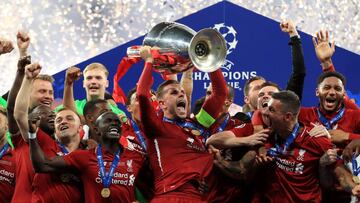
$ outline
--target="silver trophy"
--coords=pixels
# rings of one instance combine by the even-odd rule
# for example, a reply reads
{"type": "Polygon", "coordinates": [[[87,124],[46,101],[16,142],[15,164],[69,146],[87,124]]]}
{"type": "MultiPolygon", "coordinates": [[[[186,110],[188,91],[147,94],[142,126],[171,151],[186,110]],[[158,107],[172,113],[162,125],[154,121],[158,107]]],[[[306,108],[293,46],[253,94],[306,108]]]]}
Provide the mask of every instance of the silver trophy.
{"type": "MultiPolygon", "coordinates": [[[[145,37],[143,41],[143,46],[158,47],[161,55],[168,55],[175,59],[176,63],[175,64],[171,64],[161,61],[154,61],[153,65],[155,69],[161,73],[170,74],[177,73],[185,71],[194,66],[199,70],[205,72],[213,72],[222,66],[226,57],[226,44],[225,40],[217,30],[209,28],[203,29],[196,33],[194,30],[182,24],[171,22],[162,22],[153,27],[145,37]]],[[[129,47],[126,54],[130,57],[139,57],[139,49],[135,48],[129,47]]]]}

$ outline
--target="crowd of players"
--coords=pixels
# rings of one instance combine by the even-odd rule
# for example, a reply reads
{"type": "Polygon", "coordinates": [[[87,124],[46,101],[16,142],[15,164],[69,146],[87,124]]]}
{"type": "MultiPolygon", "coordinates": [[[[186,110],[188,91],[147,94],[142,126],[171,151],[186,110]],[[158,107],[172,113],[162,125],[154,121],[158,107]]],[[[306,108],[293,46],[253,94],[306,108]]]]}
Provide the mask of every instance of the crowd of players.
{"type": "MultiPolygon", "coordinates": [[[[329,41],[329,31],[319,31],[313,39],[315,51],[323,72],[318,78],[316,92],[319,102],[312,107],[300,107],[306,71],[300,37],[292,21],[286,21],[279,24],[282,31],[289,34],[292,59],[292,71],[285,90],[260,76],[249,79],[244,86],[244,102],[243,111],[230,114],[229,109],[234,100],[234,91],[226,82],[220,69],[210,73],[211,86],[204,93],[204,97],[195,102],[194,108],[190,109],[192,89],[192,68],[183,73],[179,82],[176,75],[171,76],[152,91],[154,61],[175,60],[170,57],[160,57],[157,48],[145,46],[140,48],[140,55],[145,65],[136,87],[129,91],[126,101],[127,116],[107,94],[109,71],[100,63],[91,63],[82,71],[75,66],[66,70],[63,105],[54,107],[53,76],[41,74],[42,65],[33,62],[27,51],[31,41],[27,32],[17,33],[17,45],[20,55],[15,79],[9,94],[2,98],[0,112],[0,201],[17,203],[28,202],[151,202],[155,203],[172,202],[178,203],[223,202],[357,202],[360,195],[360,168],[357,156],[360,151],[360,112],[357,105],[347,97],[345,90],[346,80],[342,74],[336,71],[331,59],[335,51],[335,44],[329,41]],[[73,84],[82,77],[86,96],[83,100],[75,100],[73,84]]],[[[0,54],[10,53],[14,48],[11,41],[0,38],[0,54]]]]}

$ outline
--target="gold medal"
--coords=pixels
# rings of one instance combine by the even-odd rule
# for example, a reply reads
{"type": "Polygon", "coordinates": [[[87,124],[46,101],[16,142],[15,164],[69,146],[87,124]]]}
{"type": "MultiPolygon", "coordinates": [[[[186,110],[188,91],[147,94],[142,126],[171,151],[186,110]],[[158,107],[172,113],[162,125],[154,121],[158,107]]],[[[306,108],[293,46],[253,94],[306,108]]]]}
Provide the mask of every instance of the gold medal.
{"type": "Polygon", "coordinates": [[[108,198],[110,195],[110,189],[108,188],[103,188],[101,191],[101,196],[104,198],[108,198]]]}
{"type": "Polygon", "coordinates": [[[194,129],[190,131],[192,132],[191,133],[194,135],[199,136],[201,134],[199,130],[194,129]]]}
{"type": "Polygon", "coordinates": [[[360,184],[360,178],[357,176],[353,176],[352,178],[355,184],[358,184],[356,185],[360,184]]]}

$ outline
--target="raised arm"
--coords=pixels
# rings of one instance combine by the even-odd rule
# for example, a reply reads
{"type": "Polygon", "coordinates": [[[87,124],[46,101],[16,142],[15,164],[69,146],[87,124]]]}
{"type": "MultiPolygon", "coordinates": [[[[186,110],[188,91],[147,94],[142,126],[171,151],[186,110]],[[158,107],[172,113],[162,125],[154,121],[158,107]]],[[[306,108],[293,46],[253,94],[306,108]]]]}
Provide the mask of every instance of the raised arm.
{"type": "Polygon", "coordinates": [[[17,45],[19,49],[20,55],[20,57],[17,66],[17,70],[14,82],[11,88],[8,98],[8,102],[7,111],[9,132],[13,135],[18,133],[19,129],[15,120],[14,115],[14,109],[16,97],[20,88],[22,82],[24,77],[25,71],[25,66],[31,63],[31,57],[27,55],[27,50],[29,46],[30,42],[30,39],[27,33],[23,32],[18,32],[17,37],[17,45]]]}
{"type": "Polygon", "coordinates": [[[76,67],[71,67],[66,70],[65,82],[64,86],[63,105],[65,108],[68,108],[75,112],[77,112],[75,105],[75,103],[73,91],[73,85],[75,81],[79,80],[79,79],[81,75],[82,74],[80,69],[76,67]]]}
{"type": "MultiPolygon", "coordinates": [[[[190,69],[182,73],[182,75],[180,83],[182,87],[183,87],[189,104],[193,103],[191,102],[193,89],[193,78],[192,76],[193,72],[193,68],[190,68],[190,69]]],[[[191,112],[191,108],[188,108],[188,115],[186,116],[190,116],[191,112]]]]}
{"type": "Polygon", "coordinates": [[[220,68],[219,69],[215,71],[210,73],[210,77],[212,89],[212,94],[205,101],[199,113],[195,116],[198,122],[205,127],[208,128],[213,124],[215,123],[218,116],[221,111],[222,107],[225,103],[226,98],[228,94],[228,90],[226,84],[226,82],[224,78],[220,68]]]}
{"type": "Polygon", "coordinates": [[[142,123],[146,136],[153,137],[158,134],[157,130],[162,130],[161,122],[159,122],[159,119],[154,108],[151,104],[150,97],[150,90],[153,83],[152,68],[153,58],[151,54],[151,48],[147,46],[143,46],[140,51],[140,56],[145,60],[145,65],[142,73],[139,80],[136,93],[139,103],[140,111],[140,115],[142,123]]]}
{"type": "Polygon", "coordinates": [[[280,27],[282,31],[289,34],[290,40],[289,45],[291,45],[292,51],[292,72],[286,87],[287,90],[290,90],[297,94],[301,101],[303,89],[306,72],[306,69],[304,61],[303,51],[301,43],[300,37],[296,29],[296,25],[290,20],[281,22],[280,27]]]}
{"type": "Polygon", "coordinates": [[[335,70],[331,59],[335,51],[335,43],[333,40],[330,44],[329,37],[329,31],[327,30],[321,30],[316,33],[316,37],[312,38],[315,50],[316,55],[320,62],[322,67],[323,72],[329,71],[333,71],[335,70]]]}
{"type": "Polygon", "coordinates": [[[28,112],[30,96],[30,89],[33,81],[35,77],[39,74],[41,70],[41,66],[37,63],[32,63],[34,64],[27,65],[25,68],[25,77],[24,77],[18,94],[16,98],[14,113],[14,117],[24,140],[28,140],[28,133],[29,129],[28,122],[28,112]]]}
{"type": "MultiPolygon", "coordinates": [[[[335,71],[335,68],[333,64],[331,59],[333,55],[335,52],[335,43],[334,41],[330,42],[329,37],[329,31],[327,30],[321,30],[316,33],[316,37],[313,37],[313,42],[317,58],[318,58],[321,64],[323,72],[331,71],[335,71]]],[[[347,95],[346,95],[343,101],[344,104],[346,108],[358,110],[359,108],[355,103],[351,101],[347,95]]]]}
{"type": "Polygon", "coordinates": [[[56,156],[51,159],[47,159],[44,154],[40,146],[36,137],[36,131],[35,129],[37,128],[36,123],[39,123],[39,118],[32,118],[32,120],[29,120],[29,131],[28,135],[30,151],[30,155],[33,166],[34,169],[36,173],[41,173],[58,172],[71,169],[68,165],[67,165],[62,156],[56,156]]]}

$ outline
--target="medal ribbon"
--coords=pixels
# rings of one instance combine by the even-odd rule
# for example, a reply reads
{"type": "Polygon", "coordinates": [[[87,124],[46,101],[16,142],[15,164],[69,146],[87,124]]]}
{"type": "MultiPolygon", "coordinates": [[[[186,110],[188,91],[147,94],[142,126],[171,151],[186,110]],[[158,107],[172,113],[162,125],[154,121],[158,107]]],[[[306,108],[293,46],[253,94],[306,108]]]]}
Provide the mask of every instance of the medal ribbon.
{"type": "Polygon", "coordinates": [[[132,120],[130,120],[135,133],[136,134],[138,139],[140,142],[142,148],[146,151],[147,151],[147,148],[145,139],[140,130],[137,124],[132,120]]]}
{"type": "Polygon", "coordinates": [[[360,172],[360,166],[358,166],[355,155],[353,155],[352,158],[352,167],[353,175],[358,176],[358,175],[360,172]]]}
{"type": "Polygon", "coordinates": [[[166,122],[178,125],[179,126],[182,128],[186,128],[188,129],[195,130],[199,131],[201,136],[204,138],[202,140],[204,144],[205,143],[210,134],[210,133],[203,128],[197,125],[192,122],[186,121],[177,121],[169,119],[165,117],[163,117],[163,121],[166,122]]]}
{"type": "Polygon", "coordinates": [[[112,178],[114,174],[115,169],[117,166],[120,159],[120,149],[116,152],[108,173],[106,173],[103,159],[101,145],[99,144],[96,150],[98,163],[100,174],[104,188],[109,188],[112,178]]]}
{"type": "Polygon", "coordinates": [[[70,154],[69,153],[69,152],[63,144],[57,141],[57,143],[64,155],[70,154]]]}
{"type": "Polygon", "coordinates": [[[327,130],[331,130],[332,129],[332,125],[338,122],[343,116],[345,111],[345,107],[341,107],[343,108],[337,113],[335,117],[330,120],[330,121],[325,118],[320,111],[318,107],[317,110],[318,117],[321,122],[326,128],[327,130]]]}
{"type": "Polygon", "coordinates": [[[7,151],[9,147],[9,144],[7,143],[1,148],[0,153],[0,161],[1,159],[7,151]]]}
{"type": "Polygon", "coordinates": [[[224,121],[223,122],[219,127],[217,130],[217,132],[221,132],[224,131],[229,121],[230,117],[230,116],[231,115],[227,114],[224,121]]]}
{"type": "Polygon", "coordinates": [[[253,115],[254,112],[252,111],[250,111],[245,114],[251,119],[253,115]]]}
{"type": "MultiPolygon", "coordinates": [[[[296,137],[298,133],[299,129],[299,123],[297,123],[294,128],[292,132],[286,140],[283,149],[276,143],[275,143],[275,147],[269,149],[268,154],[269,156],[273,157],[277,156],[281,154],[284,155],[286,152],[288,147],[292,144],[296,137]]],[[[277,142],[277,136],[276,134],[275,141],[276,142],[277,142]]]]}

